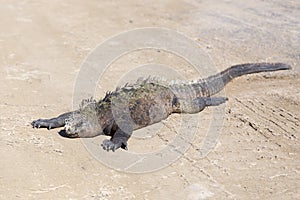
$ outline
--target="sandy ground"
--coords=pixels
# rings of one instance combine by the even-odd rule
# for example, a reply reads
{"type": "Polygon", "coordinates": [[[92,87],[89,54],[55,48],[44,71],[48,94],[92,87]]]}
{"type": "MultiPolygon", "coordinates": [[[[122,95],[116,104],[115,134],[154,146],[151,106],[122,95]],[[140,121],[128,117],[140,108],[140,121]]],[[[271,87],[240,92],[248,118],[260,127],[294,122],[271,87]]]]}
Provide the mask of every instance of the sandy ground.
{"type": "MultiPolygon", "coordinates": [[[[209,1],[79,1],[28,1],[9,0],[0,2],[0,78],[1,82],[0,117],[0,199],[7,199],[254,199],[300,199],[300,142],[300,81],[299,77],[300,67],[300,1],[256,0],[247,2],[235,0],[209,1]],[[121,32],[144,27],[163,27],[178,31],[191,38],[208,53],[219,71],[231,65],[248,62],[277,61],[288,63],[293,66],[293,70],[288,72],[280,72],[246,76],[235,80],[226,87],[226,95],[230,98],[225,108],[225,119],[217,145],[205,158],[199,158],[199,147],[205,135],[203,129],[198,129],[190,149],[176,161],[163,169],[152,172],[139,174],[120,172],[106,166],[93,157],[85,147],[80,139],[66,139],[57,134],[57,130],[40,130],[32,129],[29,123],[33,120],[42,117],[51,117],[72,109],[73,87],[82,62],[92,49],[108,38],[121,32]]],[[[117,61],[110,67],[116,73],[108,73],[95,96],[99,98],[107,91],[114,88],[121,75],[141,63],[162,63],[177,69],[189,68],[184,62],[158,52],[134,53],[117,61]]],[[[173,137],[178,115],[170,117],[171,126],[151,142],[134,138],[129,143],[129,151],[152,150],[169,143],[168,137],[173,137]]],[[[204,126],[210,123],[210,108],[197,115],[203,119],[204,126]]],[[[184,70],[186,78],[196,78],[192,71],[184,70]]]]}

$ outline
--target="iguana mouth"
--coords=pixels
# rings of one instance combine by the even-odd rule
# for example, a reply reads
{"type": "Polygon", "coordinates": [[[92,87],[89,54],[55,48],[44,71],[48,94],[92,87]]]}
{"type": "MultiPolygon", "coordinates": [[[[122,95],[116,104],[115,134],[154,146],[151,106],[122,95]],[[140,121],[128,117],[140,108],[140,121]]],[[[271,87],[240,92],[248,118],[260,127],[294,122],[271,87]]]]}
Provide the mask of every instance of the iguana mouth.
{"type": "Polygon", "coordinates": [[[71,130],[65,127],[65,129],[64,129],[66,133],[66,136],[70,138],[78,138],[79,137],[78,133],[74,132],[76,133],[69,131],[71,130]]]}
{"type": "Polygon", "coordinates": [[[66,132],[66,136],[70,138],[78,138],[79,136],[77,132],[76,133],[73,127],[68,124],[66,124],[64,128],[65,132],[66,132]]]}

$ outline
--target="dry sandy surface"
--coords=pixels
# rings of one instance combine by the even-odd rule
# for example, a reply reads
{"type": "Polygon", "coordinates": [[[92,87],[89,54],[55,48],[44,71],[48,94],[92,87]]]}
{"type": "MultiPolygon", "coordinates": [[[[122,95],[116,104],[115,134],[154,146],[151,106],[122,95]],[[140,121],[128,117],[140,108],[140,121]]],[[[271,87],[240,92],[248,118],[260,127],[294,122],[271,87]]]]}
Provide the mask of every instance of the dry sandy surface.
{"type": "MultiPolygon", "coordinates": [[[[212,1],[96,1],[50,1],[10,0],[0,2],[0,78],[1,82],[0,117],[0,199],[253,199],[300,199],[300,78],[300,1],[261,0],[247,1],[230,0],[212,1]],[[87,149],[82,140],[61,137],[56,129],[50,131],[33,129],[30,125],[31,120],[43,117],[47,118],[72,109],[73,92],[77,74],[83,61],[96,46],[108,38],[125,31],[145,27],[161,27],[179,31],[191,39],[209,55],[218,71],[237,63],[270,61],[289,63],[294,69],[290,71],[245,76],[235,80],[228,85],[225,92],[229,99],[225,106],[225,117],[216,146],[206,157],[200,158],[199,149],[212,119],[210,113],[216,108],[209,108],[202,112],[191,117],[200,117],[203,128],[198,128],[190,147],[178,160],[159,170],[140,174],[117,171],[97,160],[87,149]]],[[[123,56],[111,65],[105,76],[102,76],[95,96],[99,98],[104,95],[106,90],[112,90],[124,74],[136,76],[133,69],[141,64],[156,63],[167,65],[186,78],[198,78],[189,64],[171,53],[159,51],[143,50],[123,56]]],[[[129,152],[151,152],[166,146],[175,137],[180,115],[174,115],[161,125],[161,131],[148,139],[132,138],[129,142],[129,152]]],[[[94,141],[103,140],[105,136],[100,136],[94,141]]]]}

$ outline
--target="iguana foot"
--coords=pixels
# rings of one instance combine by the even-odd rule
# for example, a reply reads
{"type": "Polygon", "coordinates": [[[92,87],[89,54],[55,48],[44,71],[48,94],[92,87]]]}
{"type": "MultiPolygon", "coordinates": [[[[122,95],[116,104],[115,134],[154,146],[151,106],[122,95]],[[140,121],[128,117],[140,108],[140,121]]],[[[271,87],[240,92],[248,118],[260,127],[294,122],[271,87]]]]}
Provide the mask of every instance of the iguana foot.
{"type": "Polygon", "coordinates": [[[206,107],[207,106],[217,106],[226,102],[228,99],[227,97],[201,97],[204,99],[206,107]]]}
{"type": "Polygon", "coordinates": [[[61,127],[63,127],[65,124],[66,119],[68,119],[70,115],[71,115],[76,112],[76,111],[74,112],[69,112],[62,114],[57,117],[49,119],[41,119],[35,120],[30,124],[34,127],[32,128],[44,128],[51,129],[61,127]]]}
{"type": "Polygon", "coordinates": [[[124,137],[124,139],[120,138],[113,138],[110,140],[106,139],[106,141],[105,139],[101,145],[102,146],[104,150],[108,151],[112,150],[113,152],[117,149],[121,147],[122,148],[126,150],[128,150],[127,145],[127,141],[124,137]]]}
{"type": "Polygon", "coordinates": [[[35,120],[30,124],[34,127],[32,128],[47,128],[49,130],[52,128],[56,128],[56,125],[57,123],[50,119],[37,119],[39,120],[35,120]]]}

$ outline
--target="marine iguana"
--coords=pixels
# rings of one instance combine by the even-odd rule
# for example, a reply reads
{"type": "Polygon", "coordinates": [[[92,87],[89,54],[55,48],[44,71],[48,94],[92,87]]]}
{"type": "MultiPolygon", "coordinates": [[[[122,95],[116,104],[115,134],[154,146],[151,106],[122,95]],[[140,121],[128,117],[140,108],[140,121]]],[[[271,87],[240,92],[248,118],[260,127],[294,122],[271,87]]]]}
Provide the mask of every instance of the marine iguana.
{"type": "Polygon", "coordinates": [[[151,79],[142,81],[119,88],[112,92],[107,92],[105,96],[102,100],[96,101],[92,99],[84,100],[78,110],[62,114],[57,117],[49,119],[39,119],[32,122],[33,128],[46,128],[50,129],[64,126],[64,130],[67,137],[94,137],[102,134],[111,136],[110,140],[104,140],[102,146],[104,150],[110,150],[114,151],[120,147],[127,150],[127,142],[133,131],[161,121],[167,118],[171,113],[196,113],[201,111],[207,106],[216,106],[221,104],[228,100],[226,97],[215,97],[211,96],[222,90],[226,84],[233,79],[242,75],[254,73],[292,69],[289,65],[281,63],[254,63],[252,64],[242,64],[233,66],[221,72],[203,79],[193,81],[171,82],[165,85],[151,79]]]}

